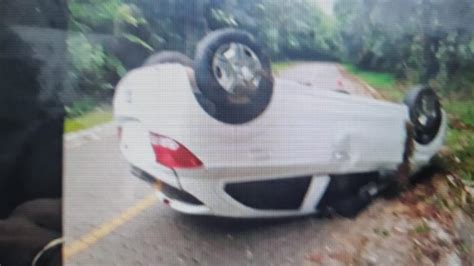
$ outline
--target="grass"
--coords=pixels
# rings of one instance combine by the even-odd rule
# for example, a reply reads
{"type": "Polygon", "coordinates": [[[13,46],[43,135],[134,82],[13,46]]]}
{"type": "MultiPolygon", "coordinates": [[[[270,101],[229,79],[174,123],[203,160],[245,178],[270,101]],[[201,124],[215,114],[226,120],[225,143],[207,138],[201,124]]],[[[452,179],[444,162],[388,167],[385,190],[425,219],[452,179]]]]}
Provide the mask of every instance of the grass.
{"type": "Polygon", "coordinates": [[[414,228],[414,231],[418,234],[426,234],[430,232],[431,230],[429,226],[424,222],[420,224],[414,228]]]}
{"type": "MultiPolygon", "coordinates": [[[[447,166],[450,170],[466,180],[474,182],[474,99],[468,99],[460,100],[453,97],[442,98],[442,104],[449,117],[449,127],[445,142],[449,149],[450,158],[444,158],[447,162],[447,166]]],[[[394,76],[388,73],[374,72],[362,70],[352,65],[346,64],[342,66],[350,73],[366,82],[380,92],[388,100],[399,102],[403,99],[405,89],[401,87],[410,87],[408,86],[403,86],[404,83],[396,80],[394,76]]]]}
{"type": "Polygon", "coordinates": [[[446,139],[446,143],[450,150],[453,155],[448,166],[451,170],[455,172],[461,177],[465,180],[472,182],[474,181],[474,130],[470,129],[464,129],[454,128],[452,124],[448,131],[446,139]]]}
{"type": "Polygon", "coordinates": [[[86,129],[101,124],[108,122],[112,120],[112,111],[108,110],[100,109],[99,108],[90,112],[78,117],[72,118],[67,118],[65,122],[65,133],[68,133],[86,129]]]}
{"type": "Polygon", "coordinates": [[[278,61],[280,62],[276,62],[272,63],[271,68],[272,66],[272,71],[277,75],[282,71],[283,71],[296,64],[295,62],[291,61],[278,61]]]}
{"type": "Polygon", "coordinates": [[[448,167],[459,175],[465,180],[472,182],[474,181],[474,100],[469,99],[463,100],[447,99],[443,101],[443,107],[449,115],[450,125],[446,138],[446,143],[453,155],[451,162],[448,167]]]}
{"type": "Polygon", "coordinates": [[[457,100],[449,99],[444,102],[443,101],[443,106],[448,113],[456,114],[457,118],[465,124],[471,127],[474,127],[474,100],[457,100]]]}
{"type": "Polygon", "coordinates": [[[385,98],[394,101],[398,102],[402,100],[404,95],[403,91],[399,87],[397,81],[394,76],[388,73],[370,71],[362,70],[353,65],[347,64],[343,64],[344,69],[348,72],[361,79],[371,86],[378,90],[385,98]]]}
{"type": "Polygon", "coordinates": [[[393,88],[396,84],[396,80],[393,75],[392,75],[388,73],[368,71],[362,70],[352,65],[346,64],[344,64],[345,69],[350,73],[351,73],[367,82],[370,86],[376,87],[380,89],[389,89],[393,88]]]}

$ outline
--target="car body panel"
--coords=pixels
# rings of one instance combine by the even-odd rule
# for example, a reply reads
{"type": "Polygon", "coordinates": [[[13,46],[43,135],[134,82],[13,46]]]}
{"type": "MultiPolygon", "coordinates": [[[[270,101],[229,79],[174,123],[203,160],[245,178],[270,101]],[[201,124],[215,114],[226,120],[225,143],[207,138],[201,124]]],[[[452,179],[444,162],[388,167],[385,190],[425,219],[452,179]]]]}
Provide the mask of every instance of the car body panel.
{"type": "Polygon", "coordinates": [[[318,90],[285,80],[276,79],[272,102],[261,116],[250,122],[240,125],[233,125],[220,122],[208,115],[196,101],[191,89],[184,69],[178,65],[162,65],[138,69],[130,75],[135,77],[133,88],[133,101],[141,103],[136,107],[136,116],[150,131],[172,138],[181,143],[194,153],[204,164],[207,171],[232,168],[262,168],[306,166],[322,173],[332,172],[363,171],[376,168],[384,168],[399,164],[402,160],[405,138],[405,123],[408,118],[407,107],[400,105],[359,97],[318,90]]]}
{"type": "MultiPolygon", "coordinates": [[[[408,108],[404,105],[305,86],[292,81],[275,79],[272,100],[264,113],[252,121],[238,125],[226,124],[211,117],[199,104],[195,97],[184,67],[176,63],[142,67],[132,71],[124,77],[117,87],[114,103],[114,113],[116,120],[123,129],[121,148],[129,162],[172,186],[185,190],[205,203],[205,208],[191,206],[168,199],[172,207],[186,213],[219,215],[237,217],[252,217],[283,216],[311,213],[324,192],[329,180],[329,174],[359,173],[374,171],[397,170],[403,159],[407,134],[408,108]],[[304,175],[313,175],[311,184],[300,209],[288,211],[256,210],[242,205],[223,191],[224,184],[238,180],[267,180],[304,175]],[[203,167],[189,169],[170,169],[155,163],[149,137],[150,132],[169,137],[181,143],[203,162],[203,167]]],[[[441,146],[446,129],[446,116],[443,111],[443,127],[430,145],[416,145],[410,162],[416,169],[428,162],[441,146]]],[[[158,192],[161,198],[166,197],[158,192]]]]}
{"type": "MultiPolygon", "coordinates": [[[[255,178],[246,177],[234,178],[204,178],[198,179],[191,177],[181,177],[180,179],[183,189],[194,195],[206,205],[209,209],[206,214],[216,215],[230,217],[280,217],[310,214],[316,212],[315,207],[324,194],[330,179],[328,175],[323,175],[313,177],[300,207],[293,210],[269,210],[255,209],[246,206],[237,201],[223,191],[225,184],[235,181],[255,180],[255,178]]],[[[279,175],[279,173],[274,173],[274,177],[279,175]]],[[[260,178],[257,180],[266,180],[260,178]]]]}

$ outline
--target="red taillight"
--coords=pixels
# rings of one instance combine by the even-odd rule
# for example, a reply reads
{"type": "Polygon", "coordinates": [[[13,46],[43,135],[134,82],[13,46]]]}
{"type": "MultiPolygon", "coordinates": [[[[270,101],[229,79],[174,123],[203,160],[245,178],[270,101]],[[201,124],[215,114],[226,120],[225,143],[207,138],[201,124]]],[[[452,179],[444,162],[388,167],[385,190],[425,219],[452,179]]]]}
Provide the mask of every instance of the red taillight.
{"type": "Polygon", "coordinates": [[[171,168],[192,168],[199,167],[203,165],[201,161],[190,151],[185,147],[179,143],[172,139],[167,137],[152,133],[150,133],[150,139],[155,155],[155,160],[159,163],[171,168]]]}

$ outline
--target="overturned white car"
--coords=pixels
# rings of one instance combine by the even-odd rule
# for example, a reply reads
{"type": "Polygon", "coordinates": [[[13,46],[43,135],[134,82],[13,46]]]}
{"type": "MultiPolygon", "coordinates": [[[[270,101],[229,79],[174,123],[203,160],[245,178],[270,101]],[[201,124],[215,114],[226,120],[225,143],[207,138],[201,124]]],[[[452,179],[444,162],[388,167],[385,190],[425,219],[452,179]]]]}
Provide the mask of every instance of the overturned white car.
{"type": "Polygon", "coordinates": [[[180,54],[166,52],[149,59],[144,66],[132,71],[123,78],[117,87],[114,102],[114,116],[119,126],[121,151],[131,166],[134,174],[147,181],[161,184],[158,196],[166,204],[182,213],[236,217],[273,217],[311,214],[331,209],[345,216],[352,216],[383,190],[397,182],[397,172],[403,163],[412,174],[428,163],[442,145],[446,129],[446,116],[435,93],[427,87],[420,86],[410,91],[403,105],[304,86],[295,82],[272,78],[269,62],[249,34],[237,30],[227,29],[210,33],[198,44],[194,62],[180,54]]]}

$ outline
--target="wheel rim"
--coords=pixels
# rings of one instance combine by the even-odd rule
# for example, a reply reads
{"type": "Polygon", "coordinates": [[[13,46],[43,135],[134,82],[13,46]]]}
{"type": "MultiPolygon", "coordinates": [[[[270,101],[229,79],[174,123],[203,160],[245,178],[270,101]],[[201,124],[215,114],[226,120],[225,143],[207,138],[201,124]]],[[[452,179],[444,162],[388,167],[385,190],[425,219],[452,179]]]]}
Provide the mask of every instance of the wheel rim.
{"type": "Polygon", "coordinates": [[[416,119],[419,124],[423,127],[427,127],[431,125],[433,121],[437,118],[437,105],[436,98],[433,96],[429,95],[426,95],[422,96],[416,109],[416,119]]]}
{"type": "Polygon", "coordinates": [[[251,96],[257,91],[261,80],[263,71],[262,64],[254,51],[244,44],[232,42],[232,43],[221,45],[215,52],[212,62],[212,70],[215,78],[223,89],[232,95],[251,96]]]}

